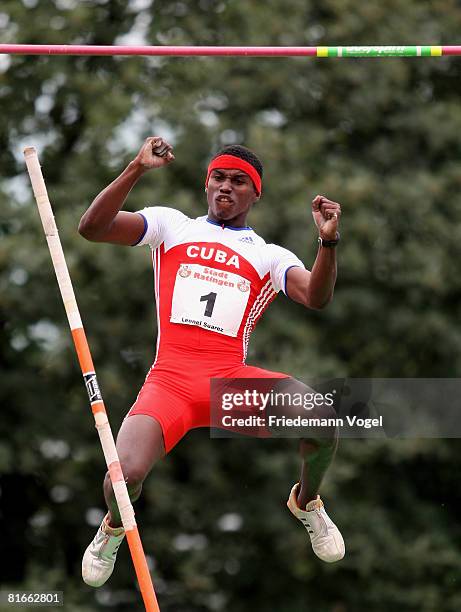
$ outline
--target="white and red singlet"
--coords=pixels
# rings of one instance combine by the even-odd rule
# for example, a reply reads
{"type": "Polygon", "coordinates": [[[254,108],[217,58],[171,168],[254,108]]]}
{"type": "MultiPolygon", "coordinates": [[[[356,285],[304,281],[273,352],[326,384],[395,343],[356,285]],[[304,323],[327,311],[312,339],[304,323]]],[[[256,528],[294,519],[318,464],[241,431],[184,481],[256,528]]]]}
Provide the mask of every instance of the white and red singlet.
{"type": "Polygon", "coordinates": [[[286,292],[286,272],[293,266],[304,267],[303,263],[290,251],[274,244],[268,244],[249,227],[232,228],[210,220],[205,216],[192,219],[175,209],[164,207],[148,207],[139,212],[144,218],[144,233],[136,245],[149,245],[152,251],[158,331],[156,359],[137,398],[128,415],[147,414],[154,417],[161,425],[167,453],[190,428],[209,426],[210,378],[286,378],[286,374],[266,370],[244,364],[250,335],[261,316],[280,290],[286,292]]]}

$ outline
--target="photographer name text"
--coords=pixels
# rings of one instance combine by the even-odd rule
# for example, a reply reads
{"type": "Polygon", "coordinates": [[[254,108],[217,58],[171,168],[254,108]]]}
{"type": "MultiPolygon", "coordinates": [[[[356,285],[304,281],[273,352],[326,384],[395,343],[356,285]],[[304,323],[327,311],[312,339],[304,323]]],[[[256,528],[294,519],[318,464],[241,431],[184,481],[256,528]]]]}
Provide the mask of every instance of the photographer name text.
{"type": "Polygon", "coordinates": [[[282,416],[271,415],[267,416],[255,415],[250,415],[246,417],[235,417],[229,414],[222,417],[222,424],[224,428],[247,427],[338,427],[338,428],[347,426],[368,429],[379,427],[383,427],[383,416],[372,418],[361,418],[355,415],[350,416],[348,415],[344,418],[311,418],[298,416],[293,418],[282,416]]]}

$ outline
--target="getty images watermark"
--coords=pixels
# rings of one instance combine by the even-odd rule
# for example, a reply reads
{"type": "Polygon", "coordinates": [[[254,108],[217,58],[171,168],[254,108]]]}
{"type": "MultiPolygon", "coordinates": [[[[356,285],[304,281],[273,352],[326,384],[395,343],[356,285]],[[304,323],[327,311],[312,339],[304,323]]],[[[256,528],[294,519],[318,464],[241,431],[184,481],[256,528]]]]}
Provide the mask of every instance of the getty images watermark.
{"type": "Polygon", "coordinates": [[[261,437],[330,437],[334,428],[341,437],[358,438],[382,438],[461,437],[461,421],[459,414],[461,391],[461,379],[337,379],[328,380],[309,380],[301,383],[290,379],[211,379],[211,437],[228,437],[240,434],[261,437]]]}
{"type": "Polygon", "coordinates": [[[262,392],[255,389],[246,389],[242,392],[226,392],[222,394],[221,403],[223,414],[221,418],[221,424],[226,428],[251,427],[284,427],[288,428],[293,427],[319,428],[328,427],[362,427],[366,429],[383,426],[383,419],[382,415],[376,418],[361,417],[356,414],[352,415],[346,414],[345,418],[337,416],[327,416],[330,412],[321,410],[325,408],[333,408],[335,401],[336,390],[323,394],[319,392],[286,392],[271,390],[267,392],[262,392]],[[235,414],[236,410],[244,407],[252,413],[245,416],[239,416],[235,414]],[[293,413],[299,412],[299,408],[305,411],[307,415],[293,413]],[[307,416],[312,412],[318,413],[318,416],[307,416]],[[286,415],[287,410],[292,416],[286,415]]]}

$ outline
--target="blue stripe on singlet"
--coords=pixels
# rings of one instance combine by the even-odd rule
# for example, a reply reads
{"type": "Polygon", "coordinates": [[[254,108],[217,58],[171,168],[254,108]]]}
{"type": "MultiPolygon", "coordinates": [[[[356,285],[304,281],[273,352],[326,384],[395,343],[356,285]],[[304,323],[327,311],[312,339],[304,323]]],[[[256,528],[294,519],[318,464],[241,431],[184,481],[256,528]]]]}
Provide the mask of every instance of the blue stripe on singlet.
{"type": "Polygon", "coordinates": [[[286,288],[287,278],[287,273],[291,268],[296,267],[302,267],[298,265],[291,265],[285,270],[284,279],[284,286],[283,291],[285,295],[291,299],[289,295],[288,296],[286,288]]]}
{"type": "Polygon", "coordinates": [[[139,244],[141,242],[145,235],[147,231],[148,227],[148,223],[146,218],[143,214],[138,212],[139,213],[135,213],[139,215],[143,218],[144,224],[143,232],[137,241],[130,246],[135,246],[139,244]]]}
{"type": "Polygon", "coordinates": [[[228,229],[236,231],[251,230],[252,230],[252,228],[248,226],[242,227],[238,227],[228,226],[215,221],[211,220],[207,218],[206,221],[211,224],[221,227],[224,229],[228,229]]]}

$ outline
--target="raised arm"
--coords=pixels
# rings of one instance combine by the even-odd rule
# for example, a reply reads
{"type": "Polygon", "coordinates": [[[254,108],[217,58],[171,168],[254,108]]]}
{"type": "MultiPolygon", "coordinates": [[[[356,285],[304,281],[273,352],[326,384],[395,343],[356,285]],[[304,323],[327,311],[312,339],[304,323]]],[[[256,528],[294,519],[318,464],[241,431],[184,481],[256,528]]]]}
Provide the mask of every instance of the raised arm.
{"type": "Polygon", "coordinates": [[[135,244],[141,236],[144,230],[144,221],[141,215],[121,210],[131,189],[146,171],[164,166],[174,160],[172,148],[162,137],[148,137],[135,158],[114,181],[98,194],[88,209],[81,218],[78,230],[83,237],[89,240],[99,242],[106,242],[127,245],[135,244]]]}
{"type": "MultiPolygon", "coordinates": [[[[286,290],[289,297],[309,308],[316,309],[323,309],[332,299],[337,274],[336,245],[324,246],[319,242],[319,247],[316,259],[310,272],[298,267],[290,268],[287,273],[287,279],[286,290]]],[[[338,227],[342,209],[339,204],[330,200],[324,196],[317,195],[312,202],[312,212],[315,223],[319,231],[319,236],[325,244],[339,240],[338,227]]]]}

